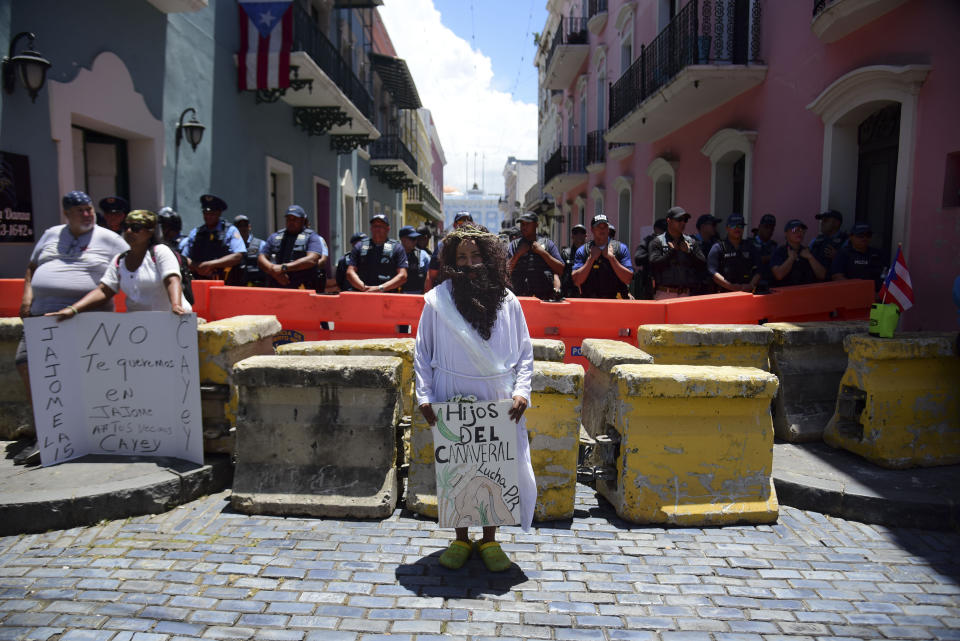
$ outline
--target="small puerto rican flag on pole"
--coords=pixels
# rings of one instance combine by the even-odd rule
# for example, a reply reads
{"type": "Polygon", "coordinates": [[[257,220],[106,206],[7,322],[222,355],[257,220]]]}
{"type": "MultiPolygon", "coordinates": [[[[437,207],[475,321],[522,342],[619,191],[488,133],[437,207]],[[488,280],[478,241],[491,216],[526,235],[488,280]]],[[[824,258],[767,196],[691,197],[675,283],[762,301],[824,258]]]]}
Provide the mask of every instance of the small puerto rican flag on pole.
{"type": "Polygon", "coordinates": [[[239,90],[247,90],[289,88],[290,51],[293,38],[292,0],[262,0],[249,2],[238,0],[240,47],[238,54],[239,90]]]}
{"type": "Polygon", "coordinates": [[[893,298],[893,302],[897,305],[901,313],[913,307],[914,299],[911,280],[903,255],[902,245],[898,245],[898,249],[894,263],[887,276],[881,291],[881,301],[885,302],[888,295],[893,298]]]}

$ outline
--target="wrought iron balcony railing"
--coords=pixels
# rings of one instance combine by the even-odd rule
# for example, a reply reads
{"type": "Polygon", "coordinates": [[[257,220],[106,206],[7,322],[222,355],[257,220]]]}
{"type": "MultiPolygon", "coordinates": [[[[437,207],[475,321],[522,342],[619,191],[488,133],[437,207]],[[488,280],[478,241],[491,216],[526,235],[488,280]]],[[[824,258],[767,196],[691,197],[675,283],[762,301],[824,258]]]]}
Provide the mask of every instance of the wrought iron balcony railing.
{"type": "Polygon", "coordinates": [[[605,163],[607,144],[603,137],[607,130],[597,130],[587,133],[586,165],[605,163]]]}
{"type": "Polygon", "coordinates": [[[668,83],[687,66],[713,64],[760,64],[760,3],[740,0],[691,0],[658,35],[650,44],[641,47],[640,55],[610,89],[609,121],[611,128],[651,95],[668,83]]]}
{"type": "Polygon", "coordinates": [[[814,0],[813,7],[813,15],[814,17],[826,9],[827,5],[832,3],[832,0],[814,0]]]}
{"type": "Polygon", "coordinates": [[[589,17],[591,18],[600,13],[608,12],[608,0],[589,0],[588,13],[589,17]]]}
{"type": "Polygon", "coordinates": [[[546,68],[550,68],[550,63],[558,47],[562,45],[576,45],[588,43],[587,18],[575,18],[561,17],[560,22],[552,37],[551,48],[546,59],[546,68]]]}
{"type": "Polygon", "coordinates": [[[548,183],[554,178],[559,175],[567,173],[585,173],[585,146],[567,146],[561,145],[550,157],[544,165],[544,184],[548,183]]]}
{"type": "Polygon", "coordinates": [[[407,194],[407,198],[412,201],[417,201],[434,210],[442,213],[442,207],[440,202],[425,183],[420,184],[409,188],[407,194]]]}
{"type": "Polygon", "coordinates": [[[293,25],[293,39],[291,51],[304,51],[343,92],[347,97],[361,112],[366,118],[371,119],[373,112],[373,99],[361,80],[359,79],[334,45],[317,26],[307,10],[296,1],[293,5],[294,16],[293,25]]]}
{"type": "Polygon", "coordinates": [[[416,159],[401,139],[398,134],[387,134],[370,143],[369,149],[371,160],[399,160],[406,164],[415,175],[418,171],[418,167],[416,159]]]}

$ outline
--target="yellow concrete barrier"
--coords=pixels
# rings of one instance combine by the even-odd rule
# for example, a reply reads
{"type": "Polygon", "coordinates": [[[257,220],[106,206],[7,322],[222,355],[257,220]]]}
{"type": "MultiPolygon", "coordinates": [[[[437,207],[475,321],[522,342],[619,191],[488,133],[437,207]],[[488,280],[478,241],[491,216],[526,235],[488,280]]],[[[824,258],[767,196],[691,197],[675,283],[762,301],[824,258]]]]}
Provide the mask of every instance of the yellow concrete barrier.
{"type": "Polygon", "coordinates": [[[414,360],[415,338],[378,338],[376,339],[312,341],[290,343],[278,346],[276,350],[278,355],[342,355],[399,357],[403,362],[401,377],[401,391],[403,399],[403,414],[412,416],[414,412],[414,384],[415,380],[413,360],[414,360]]]}
{"type": "Polygon", "coordinates": [[[233,317],[198,325],[198,350],[205,447],[206,452],[229,453],[232,449],[231,428],[236,425],[237,401],[237,389],[234,379],[234,366],[250,356],[274,354],[272,340],[283,329],[275,316],[257,315],[246,315],[233,317]]]}
{"type": "MultiPolygon", "coordinates": [[[[606,436],[612,429],[613,419],[611,412],[617,405],[617,385],[611,373],[613,368],[619,365],[634,364],[652,364],[654,361],[651,355],[623,341],[607,339],[585,339],[582,344],[582,353],[591,365],[585,374],[582,416],[582,422],[585,430],[590,437],[606,436]]],[[[585,462],[589,466],[600,465],[599,453],[585,462]]]]}
{"type": "Polygon", "coordinates": [[[960,463],[960,359],[956,351],[956,333],[901,333],[891,339],[865,335],[848,336],[843,340],[848,357],[848,366],[840,382],[836,410],[824,432],[824,440],[831,445],[846,449],[884,467],[897,469],[960,463]]]}
{"type": "MultiPolygon", "coordinates": [[[[573,518],[580,419],[580,400],[582,396],[584,372],[580,365],[541,361],[534,361],[531,405],[526,412],[528,436],[531,444],[531,457],[538,488],[538,498],[533,517],[539,521],[573,518]]],[[[406,503],[408,509],[422,515],[438,518],[432,432],[418,410],[412,418],[410,442],[411,448],[406,503]]]]}
{"type": "Polygon", "coordinates": [[[16,350],[23,335],[23,321],[17,317],[0,317],[0,440],[10,440],[35,437],[35,430],[32,415],[32,407],[23,381],[14,363],[16,350]]]}
{"type": "Polygon", "coordinates": [[[639,326],[637,336],[637,346],[652,356],[657,364],[672,364],[753,367],[769,371],[769,348],[774,336],[771,330],[759,325],[705,324],[700,325],[682,324],[650,324],[639,326]]]}
{"type": "Polygon", "coordinates": [[[597,490],[611,502],[619,516],[631,522],[699,526],[738,523],[772,523],[778,518],[778,505],[771,478],[773,431],[768,407],[777,389],[777,377],[755,368],[663,365],[619,365],[611,371],[618,387],[614,421],[620,440],[615,479],[597,479],[597,490]]]}
{"type": "Polygon", "coordinates": [[[853,334],[867,334],[869,326],[868,321],[831,321],[827,322],[768,323],[763,326],[775,332],[770,352],[771,371],[779,378],[780,386],[772,408],[775,437],[791,442],[822,441],[823,430],[834,413],[840,381],[847,367],[847,356],[843,346],[844,337],[853,334]]]}
{"type": "Polygon", "coordinates": [[[535,338],[531,339],[533,346],[534,361],[540,361],[563,362],[565,355],[565,345],[563,341],[551,339],[535,338]]]}

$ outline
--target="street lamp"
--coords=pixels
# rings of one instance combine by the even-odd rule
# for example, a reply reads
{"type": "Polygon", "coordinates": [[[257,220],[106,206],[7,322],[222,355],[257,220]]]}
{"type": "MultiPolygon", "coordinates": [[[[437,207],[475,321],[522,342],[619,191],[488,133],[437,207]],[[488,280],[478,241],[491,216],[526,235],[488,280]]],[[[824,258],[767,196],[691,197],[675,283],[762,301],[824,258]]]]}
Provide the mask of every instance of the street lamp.
{"type": "Polygon", "coordinates": [[[28,92],[33,103],[44,84],[47,70],[52,64],[38,52],[33,50],[25,51],[18,55],[14,55],[15,48],[18,41],[24,37],[29,38],[29,46],[33,46],[36,35],[30,32],[21,32],[14,37],[9,47],[8,54],[2,61],[3,88],[10,94],[14,92],[16,78],[19,77],[21,83],[28,92]]]}
{"type": "Polygon", "coordinates": [[[201,141],[205,127],[196,119],[196,110],[193,108],[187,108],[181,114],[179,118],[175,133],[175,171],[173,191],[173,209],[177,211],[177,189],[179,158],[179,149],[182,139],[185,137],[190,144],[194,152],[201,141]],[[184,123],[184,118],[191,112],[193,113],[189,122],[184,123]]]}

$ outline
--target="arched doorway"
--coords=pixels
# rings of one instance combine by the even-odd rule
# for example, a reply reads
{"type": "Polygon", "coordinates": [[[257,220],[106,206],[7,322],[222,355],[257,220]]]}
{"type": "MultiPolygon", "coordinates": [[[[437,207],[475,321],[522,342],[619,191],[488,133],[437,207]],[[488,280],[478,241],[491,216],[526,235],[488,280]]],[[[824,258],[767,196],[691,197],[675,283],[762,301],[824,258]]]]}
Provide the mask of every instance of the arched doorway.
{"type": "Polygon", "coordinates": [[[884,256],[892,256],[894,220],[894,210],[900,129],[901,104],[895,103],[878,109],[859,124],[857,137],[859,150],[858,159],[856,205],[855,218],[857,222],[868,222],[874,231],[874,242],[883,252],[884,256]]]}

